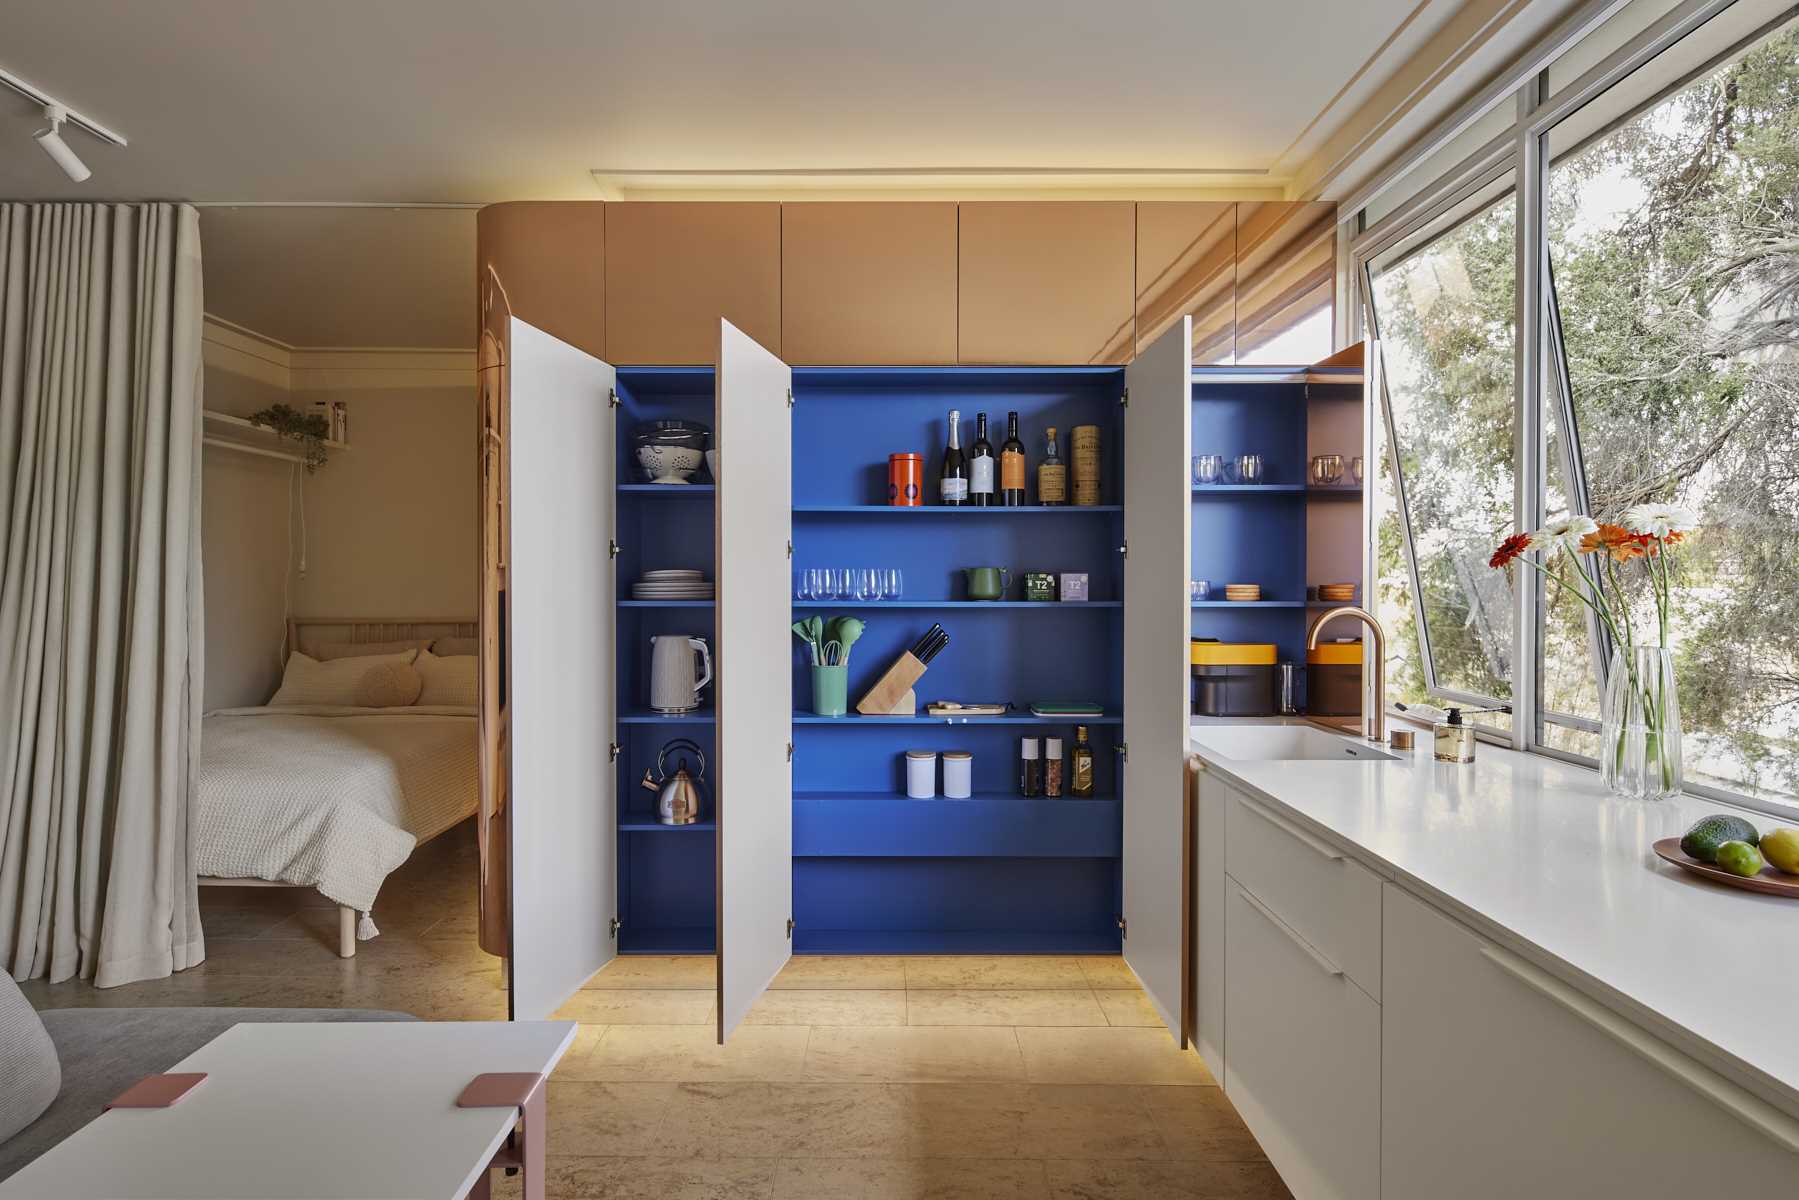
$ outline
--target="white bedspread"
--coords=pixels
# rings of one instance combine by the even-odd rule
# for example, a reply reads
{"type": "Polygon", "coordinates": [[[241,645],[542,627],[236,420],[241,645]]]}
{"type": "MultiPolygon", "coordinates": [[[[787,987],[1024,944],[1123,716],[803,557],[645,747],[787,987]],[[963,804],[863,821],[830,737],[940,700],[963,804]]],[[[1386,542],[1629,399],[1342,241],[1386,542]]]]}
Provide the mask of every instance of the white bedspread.
{"type": "Polygon", "coordinates": [[[475,812],[478,801],[475,709],[455,707],[373,708],[285,706],[218,710],[205,717],[193,828],[198,875],[230,878],[254,878],[310,886],[337,902],[367,913],[385,876],[404,862],[417,842],[431,838],[475,812]]]}

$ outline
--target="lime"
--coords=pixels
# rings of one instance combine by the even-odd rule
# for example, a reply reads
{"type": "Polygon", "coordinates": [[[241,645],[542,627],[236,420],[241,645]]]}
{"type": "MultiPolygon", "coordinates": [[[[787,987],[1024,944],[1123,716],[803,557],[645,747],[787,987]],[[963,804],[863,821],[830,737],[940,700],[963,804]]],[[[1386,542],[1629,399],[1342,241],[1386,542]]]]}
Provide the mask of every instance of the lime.
{"type": "Polygon", "coordinates": [[[1717,848],[1716,864],[1721,868],[1739,876],[1750,877],[1758,875],[1764,865],[1762,856],[1756,847],[1742,841],[1727,841],[1717,848]]]}
{"type": "Polygon", "coordinates": [[[1761,842],[1761,851],[1767,861],[1780,872],[1791,875],[1799,875],[1799,829],[1783,827],[1771,831],[1761,842]]]}

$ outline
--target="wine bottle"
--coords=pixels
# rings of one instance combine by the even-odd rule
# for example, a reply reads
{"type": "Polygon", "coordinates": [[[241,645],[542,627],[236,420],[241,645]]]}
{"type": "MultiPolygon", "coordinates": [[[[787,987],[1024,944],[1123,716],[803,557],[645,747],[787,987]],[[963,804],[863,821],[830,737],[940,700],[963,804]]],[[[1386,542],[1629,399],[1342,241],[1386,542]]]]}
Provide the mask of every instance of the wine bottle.
{"type": "Polygon", "coordinates": [[[977,437],[969,450],[969,504],[976,506],[991,506],[995,499],[995,461],[993,447],[988,439],[987,416],[984,411],[977,415],[977,437]]]}
{"type": "Polygon", "coordinates": [[[1076,741],[1070,755],[1070,779],[1069,794],[1076,797],[1091,797],[1094,793],[1094,753],[1088,741],[1088,728],[1084,725],[1076,726],[1076,741]]]}
{"type": "Polygon", "coordinates": [[[963,506],[967,501],[969,484],[963,452],[959,443],[959,411],[950,409],[948,416],[949,434],[940,475],[940,498],[942,503],[951,506],[963,506]]]}
{"type": "Polygon", "coordinates": [[[1037,468],[1037,484],[1038,504],[1046,506],[1058,506],[1067,504],[1067,473],[1065,463],[1059,458],[1056,427],[1048,427],[1046,438],[1046,455],[1037,468]]]}
{"type": "Polygon", "coordinates": [[[1003,505],[1009,507],[1025,505],[1025,458],[1023,446],[1019,439],[1018,413],[1012,410],[1008,415],[1008,435],[1002,446],[999,458],[1000,489],[1003,505]]]}

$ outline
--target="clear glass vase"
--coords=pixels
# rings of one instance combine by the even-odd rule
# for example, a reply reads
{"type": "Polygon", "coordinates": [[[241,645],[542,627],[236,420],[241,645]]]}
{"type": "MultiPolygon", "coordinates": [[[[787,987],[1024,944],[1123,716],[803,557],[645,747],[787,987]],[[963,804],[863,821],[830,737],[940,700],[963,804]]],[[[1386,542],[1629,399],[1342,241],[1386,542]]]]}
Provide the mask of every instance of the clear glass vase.
{"type": "Polygon", "coordinates": [[[1601,699],[1601,742],[1599,757],[1604,782],[1614,793],[1638,799],[1659,800],[1679,793],[1683,783],[1681,726],[1672,653],[1663,646],[1636,646],[1615,650],[1608,667],[1601,699]]]}

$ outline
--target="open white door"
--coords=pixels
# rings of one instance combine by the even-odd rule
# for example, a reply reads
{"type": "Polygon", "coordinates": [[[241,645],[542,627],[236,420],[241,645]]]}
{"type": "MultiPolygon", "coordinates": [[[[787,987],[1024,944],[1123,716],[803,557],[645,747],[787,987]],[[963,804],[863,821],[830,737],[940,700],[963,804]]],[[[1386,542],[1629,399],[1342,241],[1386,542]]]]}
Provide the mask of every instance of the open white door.
{"type": "Polygon", "coordinates": [[[717,497],[717,870],[718,1038],[722,1044],[791,956],[792,875],[791,656],[791,451],[790,368],[728,322],[721,320],[715,441],[721,452],[717,497]]]}
{"type": "Polygon", "coordinates": [[[1124,475],[1128,479],[1125,512],[1124,733],[1122,870],[1126,960],[1169,1030],[1184,1044],[1183,983],[1185,978],[1186,844],[1183,835],[1188,718],[1188,669],[1185,652],[1190,629],[1191,490],[1189,468],[1191,432],[1191,318],[1184,318],[1155,341],[1125,371],[1129,397],[1124,420],[1124,475]]]}
{"type": "Polygon", "coordinates": [[[614,569],[609,547],[613,534],[615,460],[612,367],[514,318],[511,323],[509,479],[511,483],[509,653],[511,740],[510,834],[511,1016],[516,1020],[545,1019],[616,954],[610,925],[616,910],[616,771],[607,753],[615,727],[614,569]]]}

